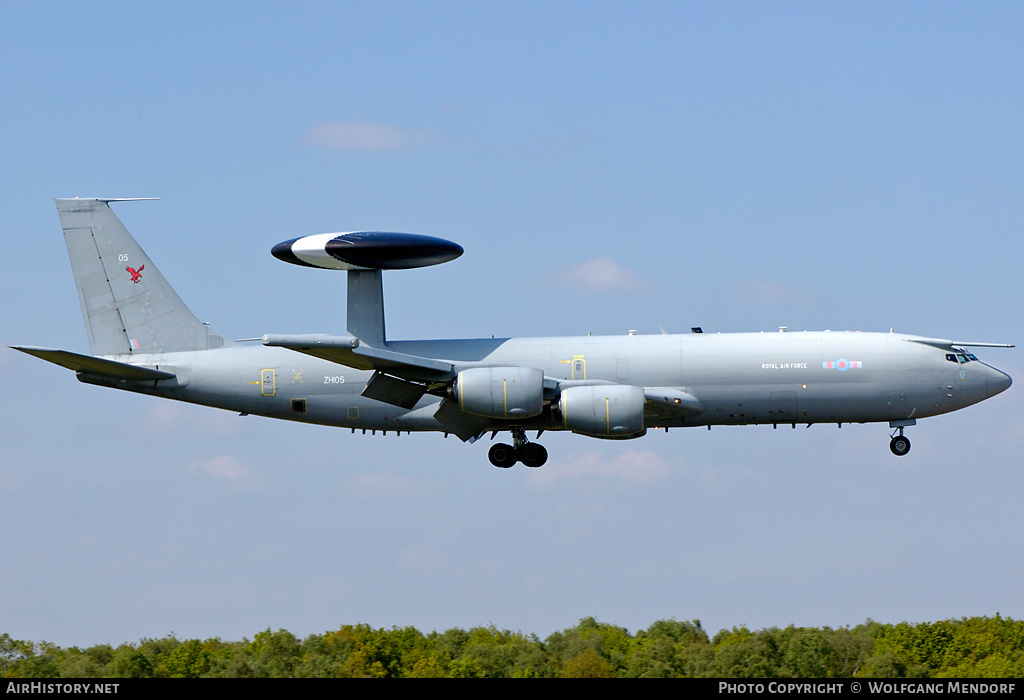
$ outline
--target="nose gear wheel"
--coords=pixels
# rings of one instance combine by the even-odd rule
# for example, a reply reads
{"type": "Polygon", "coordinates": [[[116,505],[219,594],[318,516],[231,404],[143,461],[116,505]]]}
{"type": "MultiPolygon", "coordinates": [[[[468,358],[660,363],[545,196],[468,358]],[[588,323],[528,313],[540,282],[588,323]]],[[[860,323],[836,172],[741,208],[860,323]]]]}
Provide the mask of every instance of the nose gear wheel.
{"type": "Polygon", "coordinates": [[[903,435],[903,429],[901,426],[898,431],[891,436],[890,449],[894,455],[903,456],[907,454],[911,448],[911,441],[903,435]]]}

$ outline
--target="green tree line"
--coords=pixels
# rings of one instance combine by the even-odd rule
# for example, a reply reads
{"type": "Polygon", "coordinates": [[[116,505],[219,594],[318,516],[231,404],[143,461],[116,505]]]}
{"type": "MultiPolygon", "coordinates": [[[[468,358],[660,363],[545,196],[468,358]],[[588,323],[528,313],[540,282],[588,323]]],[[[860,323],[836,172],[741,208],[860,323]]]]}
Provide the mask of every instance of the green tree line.
{"type": "Polygon", "coordinates": [[[637,677],[802,678],[971,678],[1024,677],[1024,622],[998,616],[925,623],[882,624],[871,620],[852,628],[785,627],[751,631],[744,627],[722,630],[711,639],[698,621],[659,621],[632,634],[627,629],[588,618],[545,639],[488,626],[424,634],[413,627],[377,629],[365,624],[348,625],[300,640],[285,630],[259,632],[251,639],[228,643],[218,638],[177,640],[173,635],[121,645],[98,644],[85,649],[13,639],[9,634],[0,634],[0,678],[271,677],[637,677]]]}

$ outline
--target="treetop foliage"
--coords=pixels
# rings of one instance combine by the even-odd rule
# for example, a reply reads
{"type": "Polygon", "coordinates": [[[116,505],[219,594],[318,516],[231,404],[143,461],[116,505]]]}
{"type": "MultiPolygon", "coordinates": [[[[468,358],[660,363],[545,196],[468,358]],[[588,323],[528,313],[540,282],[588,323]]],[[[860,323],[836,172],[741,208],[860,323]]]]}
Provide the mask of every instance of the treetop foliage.
{"type": "Polygon", "coordinates": [[[753,632],[744,627],[722,630],[710,639],[699,621],[661,620],[631,635],[627,629],[586,617],[574,627],[550,634],[546,639],[489,626],[424,634],[412,627],[377,629],[365,624],[348,625],[300,640],[286,630],[265,630],[239,642],[225,642],[218,638],[179,640],[172,635],[114,647],[104,643],[84,649],[12,639],[8,634],[0,634],[0,678],[287,677],[596,677],[855,678],[945,677],[972,678],[1024,677],[1024,622],[998,616],[923,623],[882,624],[870,620],[853,628],[772,628],[753,632]]]}

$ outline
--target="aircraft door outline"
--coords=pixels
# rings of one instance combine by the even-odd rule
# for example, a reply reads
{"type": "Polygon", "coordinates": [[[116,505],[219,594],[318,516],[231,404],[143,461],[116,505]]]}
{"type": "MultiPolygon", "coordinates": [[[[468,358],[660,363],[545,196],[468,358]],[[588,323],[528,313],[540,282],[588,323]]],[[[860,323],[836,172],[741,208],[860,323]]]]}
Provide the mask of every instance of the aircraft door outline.
{"type": "Polygon", "coordinates": [[[276,395],[276,374],[274,369],[263,369],[261,372],[261,395],[263,396],[272,397],[276,395]]]}
{"type": "Polygon", "coordinates": [[[576,380],[586,380],[586,363],[582,356],[575,356],[571,362],[571,379],[576,380]]]}
{"type": "Polygon", "coordinates": [[[576,380],[582,380],[586,379],[586,364],[583,355],[574,355],[572,360],[561,360],[560,364],[567,364],[570,366],[569,379],[576,380]]]}

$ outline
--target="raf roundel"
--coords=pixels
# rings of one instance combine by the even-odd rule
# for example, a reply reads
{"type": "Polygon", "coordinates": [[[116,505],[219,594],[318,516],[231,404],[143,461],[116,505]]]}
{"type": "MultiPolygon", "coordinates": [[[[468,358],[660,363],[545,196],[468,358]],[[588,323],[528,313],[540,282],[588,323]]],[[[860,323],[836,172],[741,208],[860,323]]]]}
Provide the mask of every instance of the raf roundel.
{"type": "Polygon", "coordinates": [[[382,232],[350,232],[313,235],[289,240],[275,245],[271,252],[276,258],[293,264],[324,269],[347,270],[387,270],[408,269],[439,264],[456,259],[464,252],[461,246],[445,239],[417,234],[382,232]]]}

